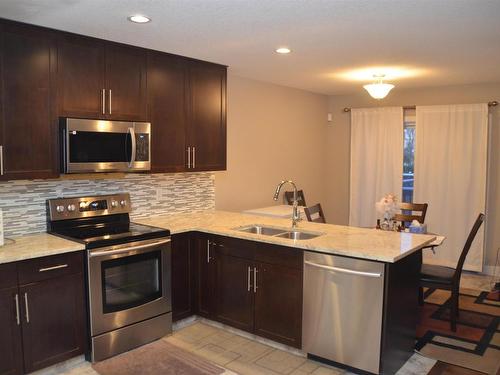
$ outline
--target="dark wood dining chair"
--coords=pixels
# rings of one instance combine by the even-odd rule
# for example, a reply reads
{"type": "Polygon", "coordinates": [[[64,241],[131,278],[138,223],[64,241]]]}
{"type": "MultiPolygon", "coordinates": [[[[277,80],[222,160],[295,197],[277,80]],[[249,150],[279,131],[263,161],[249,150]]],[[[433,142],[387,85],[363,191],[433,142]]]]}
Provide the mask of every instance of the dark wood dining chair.
{"type": "Polygon", "coordinates": [[[484,220],[485,215],[480,213],[475,222],[469,234],[458,261],[457,265],[455,269],[447,267],[435,265],[422,264],[421,269],[420,278],[419,301],[420,305],[424,304],[423,287],[434,289],[442,289],[451,291],[451,296],[449,300],[450,306],[450,322],[452,331],[456,331],[456,321],[459,314],[459,293],[460,279],[464,263],[473,241],[484,220]]]}
{"type": "Polygon", "coordinates": [[[401,213],[395,215],[393,220],[400,222],[402,226],[407,227],[410,225],[413,220],[417,220],[419,223],[423,224],[425,220],[428,204],[426,203],[404,203],[400,203],[401,213]]]}
{"type": "Polygon", "coordinates": [[[311,222],[326,223],[325,217],[320,203],[317,204],[310,207],[305,207],[304,210],[306,216],[308,221],[311,222]]]}
{"type": "MultiPolygon", "coordinates": [[[[292,191],[285,191],[284,195],[286,203],[289,205],[293,205],[293,196],[294,192],[292,191]]],[[[303,190],[299,190],[297,191],[298,197],[298,206],[306,206],[306,203],[304,195],[303,190]]]]}

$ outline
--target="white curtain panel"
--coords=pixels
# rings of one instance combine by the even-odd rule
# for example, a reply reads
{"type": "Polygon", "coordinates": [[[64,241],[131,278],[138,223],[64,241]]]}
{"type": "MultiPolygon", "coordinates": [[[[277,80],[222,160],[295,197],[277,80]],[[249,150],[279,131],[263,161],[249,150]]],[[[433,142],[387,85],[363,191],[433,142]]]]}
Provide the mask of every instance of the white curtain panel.
{"type": "MultiPolygon", "coordinates": [[[[438,247],[435,256],[429,251],[424,251],[424,263],[455,267],[471,227],[480,212],[485,212],[486,200],[487,149],[488,141],[488,104],[465,105],[420,106],[416,107],[416,135],[414,203],[429,203],[426,219],[429,231],[446,236],[444,244],[438,247]]],[[[484,224],[476,237],[466,260],[464,269],[482,271],[484,238],[484,224]]]]}
{"type": "Polygon", "coordinates": [[[393,193],[401,198],[402,186],[403,158],[403,107],[386,107],[382,108],[351,109],[351,143],[350,176],[350,209],[349,226],[375,227],[377,216],[375,205],[385,194],[393,193]]]}

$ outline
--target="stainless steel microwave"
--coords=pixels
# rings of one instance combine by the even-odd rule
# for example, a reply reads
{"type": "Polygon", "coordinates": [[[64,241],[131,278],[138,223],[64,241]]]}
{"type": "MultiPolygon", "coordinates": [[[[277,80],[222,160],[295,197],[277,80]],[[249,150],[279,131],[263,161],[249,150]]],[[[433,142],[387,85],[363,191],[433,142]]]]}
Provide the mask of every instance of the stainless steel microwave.
{"type": "Polygon", "coordinates": [[[64,118],[60,123],[62,173],[121,172],[150,171],[151,161],[151,124],[146,122],[129,122],[86,119],[64,118]]]}

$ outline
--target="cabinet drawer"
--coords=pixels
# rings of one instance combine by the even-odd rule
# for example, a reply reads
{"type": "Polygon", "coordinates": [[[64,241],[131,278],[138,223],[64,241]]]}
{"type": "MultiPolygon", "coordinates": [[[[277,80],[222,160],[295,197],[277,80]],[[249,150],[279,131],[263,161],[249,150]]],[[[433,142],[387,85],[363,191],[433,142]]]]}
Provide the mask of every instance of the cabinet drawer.
{"type": "Polygon", "coordinates": [[[220,254],[252,260],[254,259],[255,242],[251,241],[244,240],[228,237],[216,236],[209,239],[216,244],[218,254],[220,254]]]}
{"type": "Polygon", "coordinates": [[[0,289],[8,288],[13,287],[17,287],[17,270],[16,263],[9,263],[1,265],[0,266],[0,289]]]}
{"type": "Polygon", "coordinates": [[[303,253],[302,249],[290,248],[278,245],[263,243],[256,243],[255,252],[254,251],[255,256],[254,259],[259,262],[277,265],[287,267],[298,269],[303,269],[303,253]]]}
{"type": "Polygon", "coordinates": [[[64,254],[33,259],[25,261],[19,263],[18,268],[19,284],[22,285],[62,276],[83,272],[83,251],[64,254]]]}

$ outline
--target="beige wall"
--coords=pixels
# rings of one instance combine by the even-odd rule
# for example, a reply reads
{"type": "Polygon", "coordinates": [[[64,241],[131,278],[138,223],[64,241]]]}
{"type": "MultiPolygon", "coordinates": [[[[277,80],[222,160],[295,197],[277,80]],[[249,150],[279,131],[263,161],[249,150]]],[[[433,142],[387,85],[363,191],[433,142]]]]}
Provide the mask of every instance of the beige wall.
{"type": "MultiPolygon", "coordinates": [[[[328,192],[325,203],[326,213],[332,223],[343,224],[348,224],[349,171],[350,115],[341,111],[345,107],[365,107],[403,105],[459,104],[487,102],[493,100],[500,100],[500,84],[479,84],[475,85],[440,87],[423,89],[400,90],[396,87],[387,98],[379,102],[371,98],[361,87],[357,95],[333,96],[329,97],[329,108],[333,115],[333,120],[327,131],[327,161],[325,178],[328,192]]],[[[493,120],[491,130],[491,151],[489,177],[489,190],[487,214],[487,234],[485,264],[490,267],[494,266],[496,258],[497,250],[500,246],[500,106],[491,109],[493,120]]]]}
{"type": "Polygon", "coordinates": [[[216,208],[221,210],[240,211],[246,209],[270,206],[276,203],[272,199],[276,184],[283,179],[292,179],[303,189],[308,203],[324,202],[326,189],[324,185],[325,155],[328,101],[327,96],[248,79],[229,74],[228,81],[227,171],[216,173],[216,208]]]}

